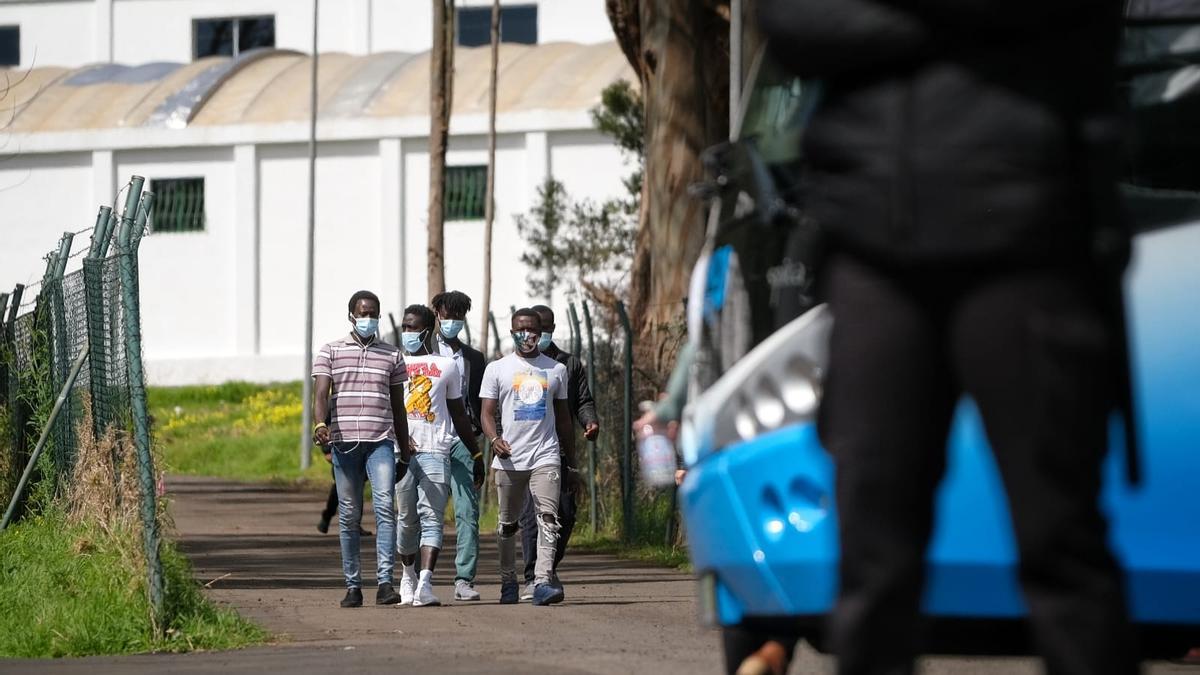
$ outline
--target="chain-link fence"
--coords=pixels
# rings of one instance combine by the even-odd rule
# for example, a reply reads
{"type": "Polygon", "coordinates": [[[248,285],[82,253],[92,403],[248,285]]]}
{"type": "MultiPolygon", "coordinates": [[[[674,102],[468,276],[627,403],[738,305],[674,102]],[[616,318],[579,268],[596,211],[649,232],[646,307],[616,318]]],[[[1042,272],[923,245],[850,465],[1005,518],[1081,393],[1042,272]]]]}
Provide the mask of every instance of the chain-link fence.
{"type": "Polygon", "coordinates": [[[141,191],[145,179],[133,177],[121,216],[102,206],[94,226],[77,233],[67,232],[49,256],[43,280],[29,289],[18,285],[0,308],[0,470],[0,496],[7,507],[0,530],[16,519],[53,505],[63,505],[69,513],[89,515],[127,513],[140,522],[151,603],[157,621],[162,609],[161,567],[158,558],[157,476],[151,454],[141,358],[140,308],[137,275],[137,252],[154,197],[141,191]],[[76,235],[91,232],[90,245],[71,255],[76,235]],[[85,256],[79,269],[66,273],[71,259],[85,256]]]}

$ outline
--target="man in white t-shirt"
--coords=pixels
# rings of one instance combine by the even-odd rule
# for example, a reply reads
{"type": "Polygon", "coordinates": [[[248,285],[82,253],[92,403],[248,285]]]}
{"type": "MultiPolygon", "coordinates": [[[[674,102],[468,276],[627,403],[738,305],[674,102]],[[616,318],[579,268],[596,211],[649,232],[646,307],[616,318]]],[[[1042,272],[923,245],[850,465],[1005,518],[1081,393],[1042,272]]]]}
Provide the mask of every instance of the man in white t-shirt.
{"type": "Polygon", "coordinates": [[[411,457],[408,471],[397,487],[397,519],[400,525],[397,548],[402,567],[400,586],[401,603],[416,606],[435,606],[441,604],[432,590],[432,576],[442,544],[445,510],[449,494],[450,456],[452,448],[460,439],[473,454],[477,453],[476,440],[463,402],[460,372],[454,359],[433,353],[435,316],[425,305],[411,305],[403,312],[401,338],[408,378],[405,384],[405,396],[411,457]],[[420,573],[416,569],[418,547],[420,554],[420,573]]]}
{"type": "Polygon", "coordinates": [[[539,352],[538,343],[542,330],[541,318],[536,311],[526,308],[514,313],[511,324],[514,352],[487,365],[480,393],[482,408],[481,421],[486,436],[490,439],[494,457],[492,465],[499,499],[499,539],[502,604],[515,604],[520,600],[515,568],[516,537],[520,530],[519,519],[528,492],[534,501],[539,529],[533,605],[545,605],[562,602],[564,589],[550,583],[559,528],[558,512],[561,481],[574,478],[562,475],[562,465],[574,466],[574,434],[568,405],[567,371],[564,365],[539,352]],[[497,433],[495,419],[498,404],[500,408],[503,436],[497,433]]]}

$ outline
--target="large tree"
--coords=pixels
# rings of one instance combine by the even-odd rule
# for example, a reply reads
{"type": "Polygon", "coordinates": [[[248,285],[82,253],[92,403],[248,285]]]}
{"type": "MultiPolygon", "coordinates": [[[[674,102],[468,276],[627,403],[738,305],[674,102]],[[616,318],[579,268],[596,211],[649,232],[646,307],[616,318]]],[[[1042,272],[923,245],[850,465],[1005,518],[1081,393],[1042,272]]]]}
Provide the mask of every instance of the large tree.
{"type": "Polygon", "coordinates": [[[606,8],[619,44],[638,77],[645,107],[645,172],[631,281],[631,317],[649,361],[644,365],[661,372],[666,364],[657,362],[659,355],[670,357],[673,350],[662,347],[682,318],[689,276],[704,239],[703,203],[688,195],[688,185],[704,178],[700,155],[705,148],[729,138],[729,1],[725,0],[606,0],[606,8]]]}

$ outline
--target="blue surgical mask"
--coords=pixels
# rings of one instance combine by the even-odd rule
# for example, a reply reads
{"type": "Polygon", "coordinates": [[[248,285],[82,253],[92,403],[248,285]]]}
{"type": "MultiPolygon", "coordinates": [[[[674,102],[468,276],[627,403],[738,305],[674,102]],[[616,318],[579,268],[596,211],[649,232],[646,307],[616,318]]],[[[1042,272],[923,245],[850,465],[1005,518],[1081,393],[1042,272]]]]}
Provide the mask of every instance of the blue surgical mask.
{"type": "Polygon", "coordinates": [[[379,319],[371,317],[354,317],[355,326],[354,330],[361,338],[367,338],[376,334],[378,327],[379,319]]]}
{"type": "Polygon", "coordinates": [[[550,345],[553,339],[553,333],[542,332],[538,342],[539,351],[545,351],[550,345]]]}
{"type": "Polygon", "coordinates": [[[404,349],[411,354],[421,350],[424,344],[423,338],[425,331],[419,332],[401,332],[401,342],[404,349]]]}
{"type": "Polygon", "coordinates": [[[443,337],[447,339],[452,339],[457,337],[464,327],[465,323],[463,320],[442,320],[440,323],[440,332],[443,337]]]}

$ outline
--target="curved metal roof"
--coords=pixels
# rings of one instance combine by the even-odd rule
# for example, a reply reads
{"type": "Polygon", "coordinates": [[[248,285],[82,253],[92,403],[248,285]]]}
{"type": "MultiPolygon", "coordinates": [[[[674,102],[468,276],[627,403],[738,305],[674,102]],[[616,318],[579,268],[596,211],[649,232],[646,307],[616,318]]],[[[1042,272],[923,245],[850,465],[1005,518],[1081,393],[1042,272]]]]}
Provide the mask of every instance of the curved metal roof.
{"type": "MultiPolygon", "coordinates": [[[[311,57],[289,50],[254,50],[236,58],[210,57],[186,64],[154,63],[137,66],[103,64],[71,69],[49,67],[34,69],[9,84],[10,132],[27,133],[131,127],[174,128],[300,121],[308,118],[311,57]]],[[[595,105],[604,86],[618,79],[635,79],[616,43],[589,45],[549,43],[533,46],[501,44],[497,113],[531,110],[584,110],[595,105]]],[[[318,66],[319,117],[326,118],[427,116],[429,99],[429,55],[388,52],[362,56],[333,53],[321,55],[318,66]]],[[[490,49],[486,47],[456,49],[453,114],[487,113],[490,49]]]]}

